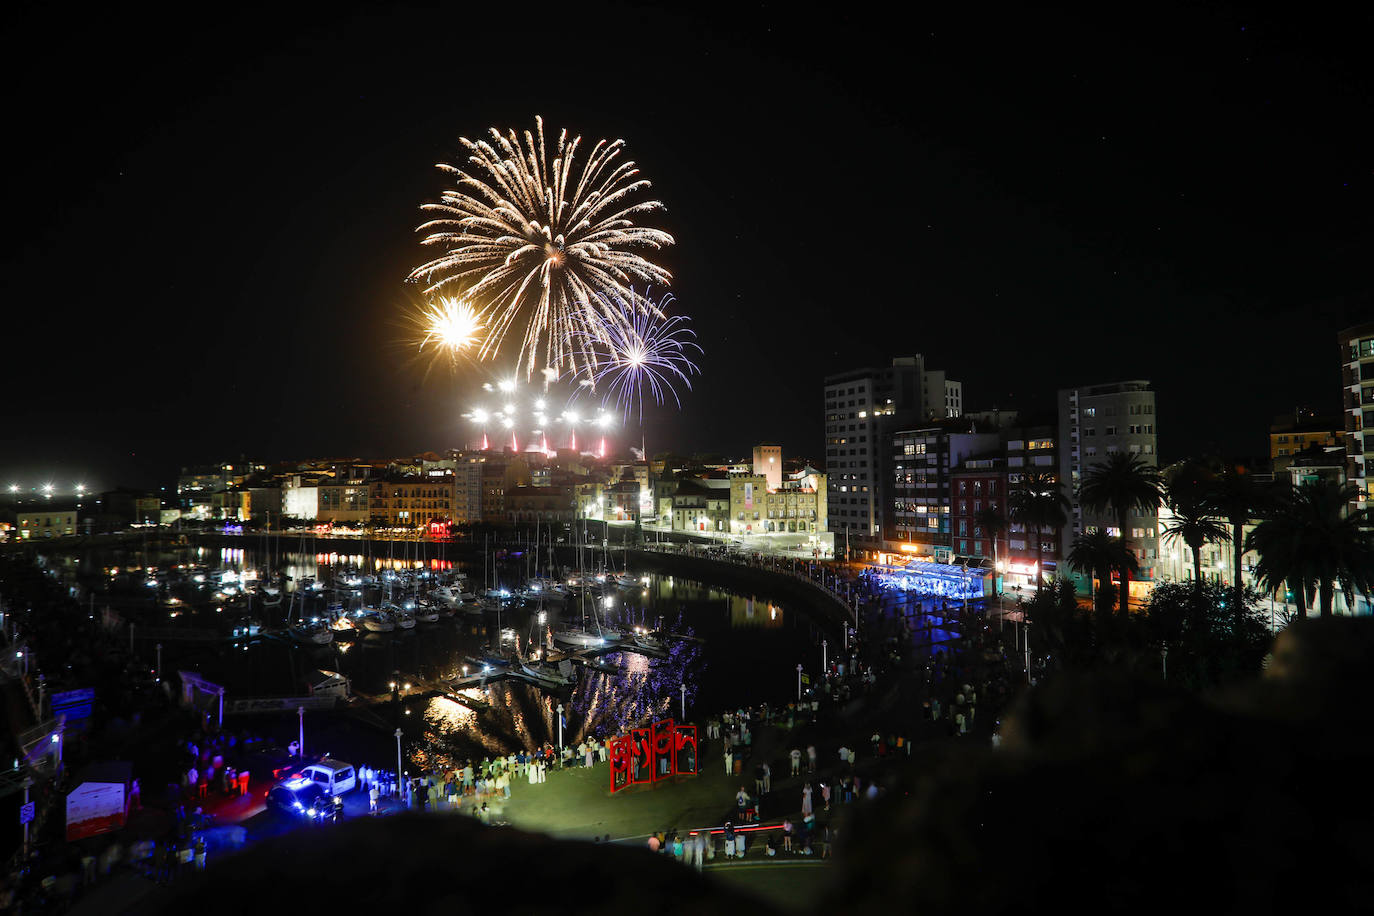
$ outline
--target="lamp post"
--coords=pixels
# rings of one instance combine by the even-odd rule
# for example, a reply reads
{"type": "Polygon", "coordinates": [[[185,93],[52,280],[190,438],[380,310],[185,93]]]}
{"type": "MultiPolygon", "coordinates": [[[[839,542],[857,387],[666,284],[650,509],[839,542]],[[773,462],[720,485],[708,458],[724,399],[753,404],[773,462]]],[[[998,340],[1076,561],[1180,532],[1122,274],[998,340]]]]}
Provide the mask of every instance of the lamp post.
{"type": "Polygon", "coordinates": [[[299,734],[298,738],[299,746],[299,754],[302,758],[305,756],[304,733],[304,727],[303,722],[305,710],[303,706],[298,706],[298,712],[299,734]]]}
{"type": "Polygon", "coordinates": [[[401,729],[397,728],[394,733],[396,739],[397,759],[397,776],[396,785],[398,795],[400,790],[400,776],[403,770],[401,740],[403,734],[401,729]]]}
{"type": "Polygon", "coordinates": [[[685,706],[687,689],[685,683],[680,684],[681,705],[681,718],[684,722],[686,719],[685,706]]]}
{"type": "Polygon", "coordinates": [[[796,667],[797,675],[797,700],[800,701],[802,696],[802,679],[803,665],[799,663],[796,667]]]}
{"type": "Polygon", "coordinates": [[[1027,620],[1026,625],[1026,637],[1024,641],[1024,649],[1025,667],[1028,684],[1032,683],[1029,646],[1029,623],[1027,620]]]}
{"type": "Polygon", "coordinates": [[[828,667],[827,648],[828,644],[827,640],[823,638],[822,641],[822,668],[823,674],[828,671],[828,667]]]}
{"type": "Polygon", "coordinates": [[[558,716],[558,746],[561,753],[563,746],[563,719],[564,707],[560,701],[556,708],[558,716]]]}
{"type": "Polygon", "coordinates": [[[1161,645],[1161,653],[1162,671],[1163,679],[1167,681],[1167,645],[1161,645]]]}
{"type": "Polygon", "coordinates": [[[162,660],[162,651],[163,647],[161,643],[157,643],[156,646],[156,677],[159,684],[161,680],[162,660]]]}

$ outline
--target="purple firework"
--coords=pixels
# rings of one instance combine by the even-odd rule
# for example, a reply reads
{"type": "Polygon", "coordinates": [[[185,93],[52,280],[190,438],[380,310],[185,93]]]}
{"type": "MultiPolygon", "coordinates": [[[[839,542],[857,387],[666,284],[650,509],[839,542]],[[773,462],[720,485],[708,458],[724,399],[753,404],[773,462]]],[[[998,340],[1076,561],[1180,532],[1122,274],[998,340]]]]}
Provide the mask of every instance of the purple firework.
{"type": "Polygon", "coordinates": [[[668,309],[676,298],[665,293],[656,304],[646,291],[642,296],[631,289],[629,299],[598,294],[603,312],[618,319],[604,322],[590,345],[596,353],[594,386],[603,389],[606,404],[613,404],[627,417],[635,410],[641,420],[646,392],[661,406],[669,395],[680,408],[680,401],[674,385],[679,381],[691,389],[690,375],[701,371],[692,361],[689,351],[705,352],[695,341],[696,335],[688,326],[690,320],[684,315],[667,316],[668,309]]]}

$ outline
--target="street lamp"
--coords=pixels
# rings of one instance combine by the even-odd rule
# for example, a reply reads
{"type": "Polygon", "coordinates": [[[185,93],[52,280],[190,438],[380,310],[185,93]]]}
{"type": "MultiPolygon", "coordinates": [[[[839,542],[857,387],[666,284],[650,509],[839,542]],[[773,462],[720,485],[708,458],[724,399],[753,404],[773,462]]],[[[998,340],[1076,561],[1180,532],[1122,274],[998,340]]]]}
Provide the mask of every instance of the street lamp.
{"type": "Polygon", "coordinates": [[[802,696],[802,679],[803,665],[799,663],[796,667],[797,675],[797,700],[800,701],[802,696]]]}
{"type": "Polygon", "coordinates": [[[397,794],[399,795],[400,789],[400,776],[403,771],[402,760],[401,738],[403,733],[401,729],[397,728],[394,733],[396,739],[397,757],[397,778],[395,782],[397,794]]]}
{"type": "Polygon", "coordinates": [[[299,756],[305,757],[304,732],[304,727],[303,722],[305,710],[303,706],[298,706],[299,734],[299,756]]]}
{"type": "Polygon", "coordinates": [[[687,689],[685,683],[680,684],[681,706],[681,718],[684,722],[686,719],[685,706],[687,689]]]}
{"type": "Polygon", "coordinates": [[[563,745],[563,719],[564,707],[561,702],[557,705],[556,709],[558,716],[558,746],[561,752],[563,745]]]}

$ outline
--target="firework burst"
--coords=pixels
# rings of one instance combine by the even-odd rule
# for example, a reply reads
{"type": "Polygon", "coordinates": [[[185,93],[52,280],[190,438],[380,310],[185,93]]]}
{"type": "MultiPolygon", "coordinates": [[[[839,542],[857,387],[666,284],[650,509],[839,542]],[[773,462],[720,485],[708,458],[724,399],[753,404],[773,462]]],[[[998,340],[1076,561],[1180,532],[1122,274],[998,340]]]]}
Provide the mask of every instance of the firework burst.
{"type": "Polygon", "coordinates": [[[445,296],[423,307],[419,320],[424,332],[420,345],[421,350],[430,347],[448,355],[454,361],[471,352],[481,344],[480,334],[484,328],[481,316],[467,300],[445,296]]]}
{"type": "Polygon", "coordinates": [[[625,296],[635,282],[669,285],[670,273],[644,256],[674,243],[668,232],[635,224],[641,216],[663,208],[659,201],[640,198],[650,185],[633,162],[624,158],[624,141],[598,140],[582,161],[578,156],[582,140],[561,130],[549,160],[542,119],[536,118],[536,132],[489,129],[489,140],[460,140],[469,155],[466,166],[438,165],[455,180],[439,201],[421,207],[436,215],[419,227],[424,244],[444,251],[410,273],[430,293],[457,282],[478,305],[489,331],[477,354],[483,359],[495,356],[510,331],[524,327],[517,369],[531,378],[537,369],[587,378],[595,377],[597,349],[586,341],[606,341],[625,319],[599,295],[625,296]]]}
{"type": "Polygon", "coordinates": [[[670,395],[676,405],[681,405],[675,385],[679,381],[691,390],[690,375],[700,371],[691,358],[690,351],[704,352],[695,341],[696,334],[688,327],[689,319],[684,315],[667,316],[668,310],[676,298],[666,293],[655,303],[647,293],[641,296],[632,289],[627,298],[617,298],[614,302],[602,296],[604,309],[619,311],[619,320],[609,325],[607,337],[592,344],[599,352],[596,362],[595,385],[602,388],[606,403],[621,411],[627,419],[632,412],[637,412],[641,422],[646,394],[661,406],[670,395]]]}

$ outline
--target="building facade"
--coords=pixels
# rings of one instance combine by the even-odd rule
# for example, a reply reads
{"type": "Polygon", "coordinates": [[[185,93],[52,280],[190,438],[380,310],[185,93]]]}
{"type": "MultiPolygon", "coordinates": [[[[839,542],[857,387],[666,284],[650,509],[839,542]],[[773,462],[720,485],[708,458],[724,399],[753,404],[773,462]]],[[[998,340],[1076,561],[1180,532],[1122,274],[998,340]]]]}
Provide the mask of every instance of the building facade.
{"type": "MultiPolygon", "coordinates": [[[[1050,425],[1037,426],[1008,426],[1001,430],[1007,477],[1008,497],[1021,489],[1026,472],[1037,472],[1048,475],[1062,486],[1057,428],[1050,425]]],[[[1061,538],[1054,530],[1041,532],[1038,553],[1035,542],[1035,533],[1022,524],[1011,519],[1009,513],[1006,545],[1007,577],[1011,585],[1034,585],[1037,561],[1046,578],[1052,578],[1057,573],[1061,558],[1061,538]]],[[[1071,497],[1071,491],[1066,486],[1063,491],[1066,497],[1071,497]]]]}
{"type": "MultiPolygon", "coordinates": [[[[1135,380],[1063,389],[1058,392],[1060,478],[1071,501],[1070,523],[1061,531],[1060,556],[1066,556],[1075,537],[1098,527],[1118,536],[1118,522],[1112,515],[1093,514],[1083,505],[1079,496],[1081,484],[1091,468],[1119,451],[1134,455],[1146,464],[1158,466],[1155,397],[1148,380],[1135,380]]],[[[1133,580],[1131,600],[1144,600],[1156,575],[1159,552],[1157,512],[1130,515],[1127,535],[1140,567],[1133,580]]],[[[1086,578],[1076,577],[1080,593],[1089,591],[1086,578]]]]}
{"type": "Polygon", "coordinates": [[[15,530],[19,539],[24,540],[47,539],[77,535],[77,512],[75,508],[57,508],[45,507],[41,509],[21,509],[16,512],[15,521],[15,530]]]}
{"type": "Polygon", "coordinates": [[[1374,322],[1343,329],[1338,335],[1338,348],[1342,374],[1342,399],[1346,452],[1346,477],[1358,490],[1354,507],[1360,509],[1369,508],[1370,484],[1364,449],[1366,428],[1374,427],[1374,322]]]}
{"type": "Polygon", "coordinates": [[[998,433],[974,433],[972,426],[941,425],[916,429],[898,430],[892,434],[889,446],[891,472],[887,490],[891,494],[884,534],[885,546],[892,550],[945,561],[954,554],[952,514],[953,510],[952,472],[970,458],[996,452],[999,445],[998,433]]]}

